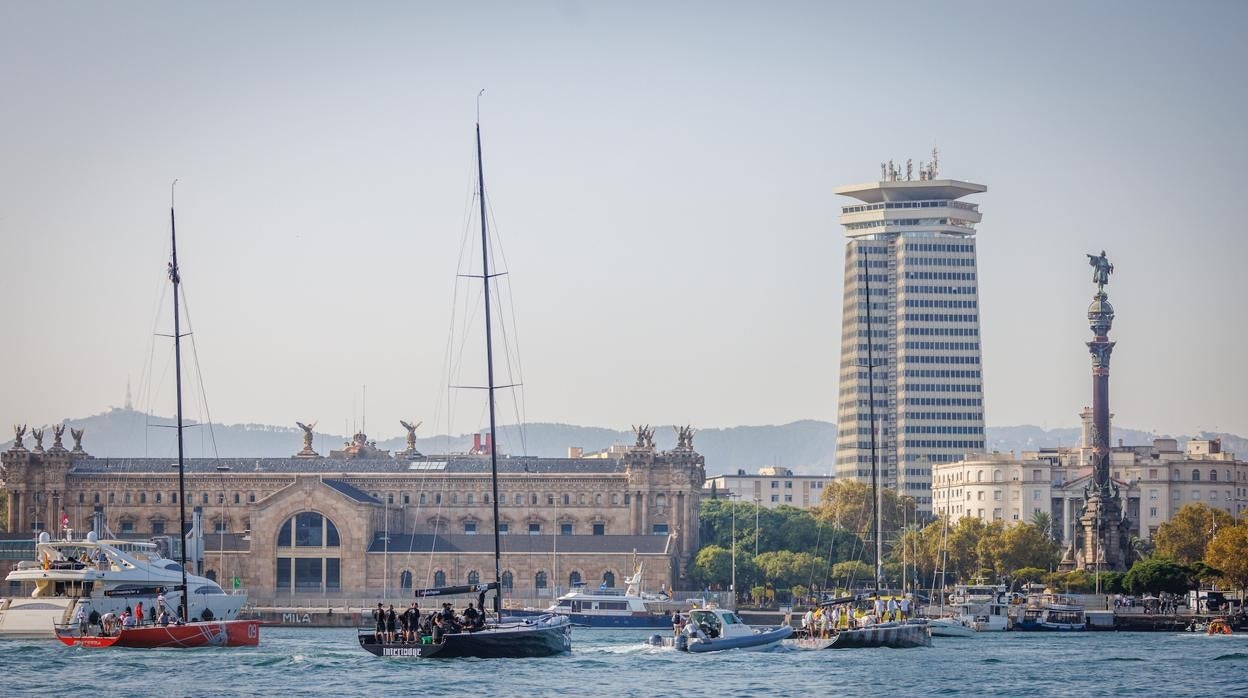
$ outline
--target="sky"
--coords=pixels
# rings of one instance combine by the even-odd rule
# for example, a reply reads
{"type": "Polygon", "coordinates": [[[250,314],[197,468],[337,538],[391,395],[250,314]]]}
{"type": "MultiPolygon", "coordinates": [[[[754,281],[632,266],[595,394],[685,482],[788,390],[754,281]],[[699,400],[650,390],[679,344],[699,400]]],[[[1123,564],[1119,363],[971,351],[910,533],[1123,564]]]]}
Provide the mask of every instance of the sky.
{"type": "Polygon", "coordinates": [[[1248,433],[1242,274],[1248,271],[1235,170],[1248,160],[1248,87],[1242,52],[1243,3],[803,2],[583,2],[363,3],[13,2],[0,2],[0,292],[8,311],[0,344],[0,423],[46,424],[122,405],[129,381],[136,407],[170,414],[172,389],[167,288],[170,183],[176,178],[179,255],[195,345],[187,380],[191,415],[225,423],[317,423],[326,431],[366,426],[379,439],[403,434],[399,419],[425,421],[421,434],[478,428],[485,412],[447,384],[481,379],[447,370],[448,363],[481,367],[461,329],[481,324],[471,273],[475,122],[479,89],[487,193],[505,260],[503,378],[523,380],[521,419],[621,428],[642,423],[715,427],[835,419],[844,246],[836,187],[878,179],[880,161],[924,160],[939,146],[942,176],[985,184],[978,237],[986,422],[1072,427],[1091,394],[1086,309],[1094,289],[1084,254],[1105,249],[1117,269],[1107,290],[1117,311],[1110,397],[1116,425],[1178,435],[1204,429],[1248,433]]]}

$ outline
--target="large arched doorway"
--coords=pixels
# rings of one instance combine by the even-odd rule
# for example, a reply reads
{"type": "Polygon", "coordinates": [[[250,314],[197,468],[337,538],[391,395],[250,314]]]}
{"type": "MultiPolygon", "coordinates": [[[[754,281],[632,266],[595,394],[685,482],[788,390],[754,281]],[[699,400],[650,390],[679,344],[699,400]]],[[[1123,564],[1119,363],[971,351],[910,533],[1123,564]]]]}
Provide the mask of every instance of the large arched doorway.
{"type": "Polygon", "coordinates": [[[501,576],[501,586],[503,591],[508,592],[512,591],[514,584],[514,574],[509,570],[503,572],[501,576]]]}
{"type": "Polygon", "coordinates": [[[446,586],[446,573],[442,570],[438,570],[434,573],[433,584],[434,588],[446,586]]]}
{"type": "Polygon", "coordinates": [[[340,540],[338,530],[333,522],[318,512],[301,512],[286,520],[279,528],[277,538],[276,579],[275,589],[280,592],[307,593],[319,593],[341,589],[340,540]]]}
{"type": "Polygon", "coordinates": [[[574,570],[569,575],[568,583],[570,588],[574,589],[582,585],[582,576],[580,572],[574,570]]]}
{"type": "Polygon", "coordinates": [[[412,588],[412,578],[413,580],[412,572],[408,570],[403,570],[400,574],[399,580],[401,589],[408,590],[412,588]]]}
{"type": "Polygon", "coordinates": [[[615,587],[615,574],[609,570],[605,571],[603,575],[602,586],[609,589],[615,587]]]}

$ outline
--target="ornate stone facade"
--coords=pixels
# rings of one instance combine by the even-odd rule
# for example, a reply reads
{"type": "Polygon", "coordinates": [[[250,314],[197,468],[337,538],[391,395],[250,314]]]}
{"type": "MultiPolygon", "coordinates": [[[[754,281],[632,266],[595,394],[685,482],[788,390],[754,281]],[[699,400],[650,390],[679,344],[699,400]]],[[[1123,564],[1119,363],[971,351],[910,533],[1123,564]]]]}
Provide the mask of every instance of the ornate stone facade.
{"type": "MultiPolygon", "coordinates": [[[[330,457],[191,459],[186,462],[187,505],[201,509],[206,540],[205,569],[224,582],[236,577],[252,592],[311,591],[309,580],[320,576],[320,590],[365,591],[421,586],[440,570],[449,583],[463,583],[473,570],[486,582],[493,578],[489,458],[483,455],[379,457],[371,451],[330,457]],[[309,526],[320,526],[305,544],[297,540],[309,526]],[[283,526],[296,533],[283,540],[283,526]]],[[[503,563],[518,597],[542,596],[537,573],[545,573],[545,589],[566,588],[574,571],[587,584],[624,580],[632,571],[634,553],[645,562],[648,586],[676,588],[699,542],[698,512],[705,473],[704,459],[687,444],[666,452],[651,446],[619,447],[593,458],[499,458],[500,525],[505,527],[503,563]]],[[[40,530],[59,531],[63,517],[79,533],[88,529],[94,507],[100,506],[114,535],[142,538],[175,534],[179,515],[177,471],[169,458],[105,459],[59,449],[41,453],[15,448],[0,455],[9,507],[8,530],[15,534],[40,530]]]]}

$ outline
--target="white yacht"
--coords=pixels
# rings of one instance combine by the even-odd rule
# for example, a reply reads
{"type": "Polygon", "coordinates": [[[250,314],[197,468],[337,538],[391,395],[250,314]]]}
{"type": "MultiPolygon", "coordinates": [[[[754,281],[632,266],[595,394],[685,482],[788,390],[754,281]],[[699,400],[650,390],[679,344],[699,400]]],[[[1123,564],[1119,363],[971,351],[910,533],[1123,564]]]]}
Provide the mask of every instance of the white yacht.
{"type": "MultiPolygon", "coordinates": [[[[181,593],[173,593],[183,580],[179,563],[162,556],[155,543],[115,540],[99,540],[93,531],[84,539],[73,539],[70,531],[65,539],[53,540],[47,532],[42,532],[36,544],[36,559],[22,562],[5,579],[11,583],[20,582],[30,595],[8,598],[0,602],[0,638],[53,637],[53,624],[73,622],[80,607],[87,616],[120,612],[141,602],[146,610],[155,607],[158,595],[164,594],[171,612],[179,604],[181,593]]],[[[235,620],[246,601],[246,594],[227,594],[216,582],[201,576],[187,575],[189,603],[188,618],[202,618],[207,610],[211,619],[235,620]]]]}
{"type": "Polygon", "coordinates": [[[673,606],[678,612],[682,606],[676,603],[666,594],[645,593],[642,588],[644,563],[637,562],[634,574],[624,580],[627,586],[624,590],[603,587],[593,590],[581,586],[561,596],[547,609],[508,609],[507,615],[522,617],[554,614],[567,617],[575,624],[593,627],[643,628],[650,629],[671,629],[673,625],[673,606]]]}
{"type": "Polygon", "coordinates": [[[963,626],[979,632],[996,632],[1010,630],[1013,624],[1010,614],[1010,596],[1005,585],[971,584],[969,585],[956,585],[949,599],[953,607],[953,617],[963,626]]]}

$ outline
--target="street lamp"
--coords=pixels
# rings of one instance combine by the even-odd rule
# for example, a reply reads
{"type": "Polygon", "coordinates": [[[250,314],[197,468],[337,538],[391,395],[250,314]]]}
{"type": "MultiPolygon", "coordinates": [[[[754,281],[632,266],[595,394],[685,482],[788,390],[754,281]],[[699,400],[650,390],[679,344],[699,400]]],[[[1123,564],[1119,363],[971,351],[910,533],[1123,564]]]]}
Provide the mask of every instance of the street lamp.
{"type": "Polygon", "coordinates": [[[759,496],[755,496],[753,500],[755,507],[755,557],[757,557],[759,553],[759,511],[761,499],[759,496]]]}
{"type": "Polygon", "coordinates": [[[732,538],[731,579],[730,589],[732,595],[733,609],[736,610],[736,526],[735,503],[739,495],[735,492],[730,494],[732,502],[732,538]]]}

